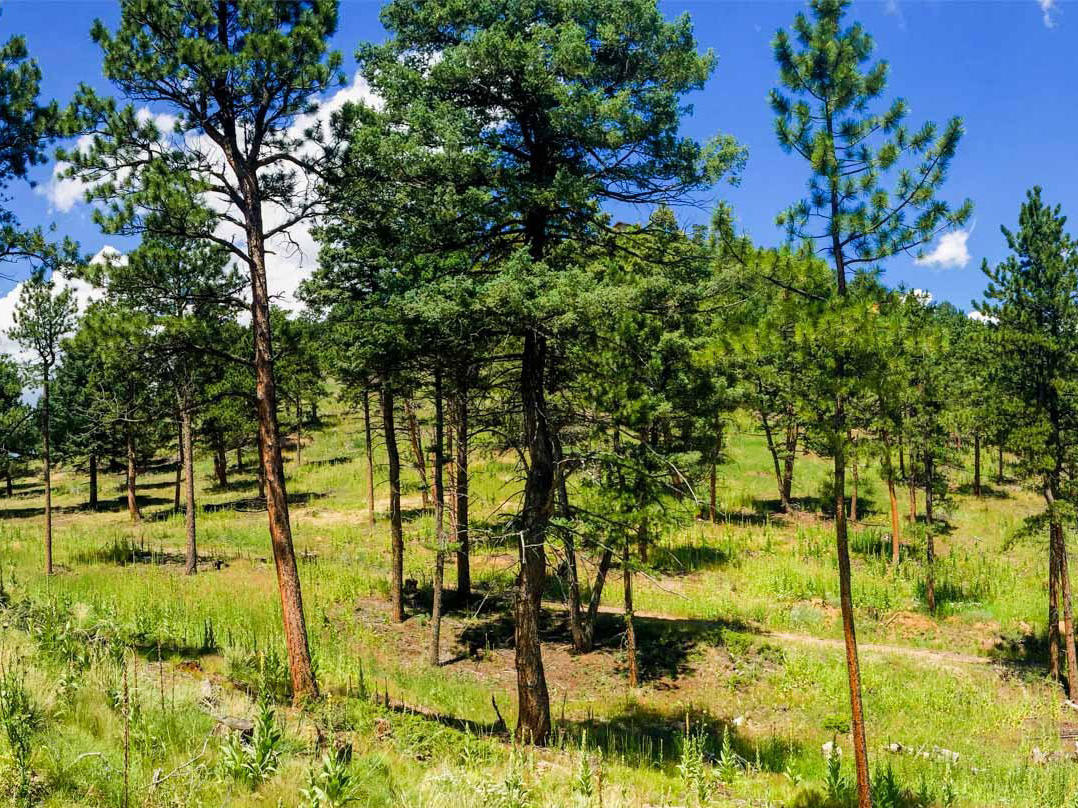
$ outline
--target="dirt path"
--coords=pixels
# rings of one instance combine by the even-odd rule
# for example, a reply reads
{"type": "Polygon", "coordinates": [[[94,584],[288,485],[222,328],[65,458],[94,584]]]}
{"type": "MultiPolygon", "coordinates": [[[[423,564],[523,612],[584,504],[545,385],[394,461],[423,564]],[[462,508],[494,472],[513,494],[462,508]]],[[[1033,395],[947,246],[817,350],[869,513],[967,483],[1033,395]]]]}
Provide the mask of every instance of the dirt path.
{"type": "MultiPolygon", "coordinates": [[[[925,663],[955,666],[973,665],[980,666],[992,665],[995,661],[989,657],[948,651],[910,646],[859,642],[858,649],[861,654],[887,654],[925,663]]],[[[844,652],[844,640],[790,632],[776,631],[760,628],[757,633],[760,638],[785,643],[844,652]]],[[[705,618],[697,618],[658,612],[636,611],[635,616],[645,619],[676,621],[683,620],[710,622],[705,618]]],[[[606,614],[619,615],[623,612],[615,607],[601,606],[600,611],[606,614]]],[[[566,608],[560,603],[543,603],[550,608],[566,608]]]]}

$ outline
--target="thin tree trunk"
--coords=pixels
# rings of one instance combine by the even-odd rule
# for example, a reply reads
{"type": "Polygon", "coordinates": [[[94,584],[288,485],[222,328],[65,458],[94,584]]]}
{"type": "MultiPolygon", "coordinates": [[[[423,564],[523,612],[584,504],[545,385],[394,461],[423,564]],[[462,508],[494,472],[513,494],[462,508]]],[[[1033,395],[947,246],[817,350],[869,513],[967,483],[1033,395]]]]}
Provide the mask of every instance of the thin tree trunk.
{"type": "Polygon", "coordinates": [[[174,484],[174,513],[178,513],[180,509],[181,499],[181,489],[184,459],[183,454],[183,446],[182,423],[179,426],[177,438],[177,460],[174,484]]]}
{"type": "Polygon", "coordinates": [[[51,488],[51,444],[50,440],[51,424],[50,401],[50,386],[49,368],[46,363],[43,374],[43,424],[45,519],[45,569],[46,575],[53,575],[52,495],[51,488]]]}
{"type": "Polygon", "coordinates": [[[414,405],[411,400],[405,399],[404,408],[409,432],[409,436],[414,458],[413,464],[420,478],[422,502],[422,506],[425,510],[430,507],[430,495],[425,455],[423,450],[421,433],[414,405]]]}
{"type": "MultiPolygon", "coordinates": [[[[5,470],[6,488],[6,493],[9,498],[13,496],[13,482],[10,467],[5,470]]],[[[91,505],[92,509],[96,507],[95,505],[91,505]]]]}
{"type": "Polygon", "coordinates": [[[976,497],[982,496],[981,471],[981,443],[979,433],[974,433],[974,471],[973,492],[976,497]]]}
{"type": "Polygon", "coordinates": [[[711,464],[710,475],[709,510],[709,516],[712,523],[717,523],[717,466],[722,454],[723,442],[723,425],[720,417],[717,421],[715,456],[711,464]]]}
{"type": "Polygon", "coordinates": [[[908,477],[909,507],[909,520],[911,524],[916,524],[917,518],[917,489],[916,480],[911,467],[911,472],[908,477]]]}
{"type": "Polygon", "coordinates": [[[851,466],[852,478],[852,489],[850,501],[850,521],[854,522],[858,521],[858,502],[859,480],[859,472],[857,459],[855,455],[851,466]]]}
{"type": "Polygon", "coordinates": [[[575,650],[580,653],[588,653],[594,648],[594,632],[604,586],[613,558],[613,550],[609,547],[604,549],[597,568],[595,582],[591,590],[587,612],[579,622],[580,626],[579,637],[574,635],[573,640],[575,650]]]}
{"type": "Polygon", "coordinates": [[[905,479],[907,476],[904,451],[904,446],[901,434],[899,436],[898,445],[899,465],[901,478],[905,479]]]}
{"type": "Polygon", "coordinates": [[[394,395],[388,384],[383,382],[382,389],[382,411],[388,461],[390,501],[391,541],[391,578],[390,585],[392,618],[399,623],[405,620],[403,593],[403,559],[404,551],[401,506],[400,465],[395,428],[394,411],[394,395]]]}
{"type": "MultiPolygon", "coordinates": [[[[629,543],[627,540],[623,546],[622,562],[624,582],[624,614],[626,634],[626,646],[629,688],[634,688],[638,687],[638,673],[635,632],[633,617],[632,572],[630,557],[629,543]]],[[[646,526],[642,524],[642,528],[646,533],[646,526]]]]}
{"type": "Polygon", "coordinates": [[[191,405],[185,390],[181,400],[181,453],[185,485],[185,515],[186,545],[185,574],[192,575],[197,572],[198,560],[196,537],[196,512],[191,405]]]}
{"type": "Polygon", "coordinates": [[[243,464],[242,459],[242,448],[239,444],[236,447],[236,468],[237,472],[242,471],[243,464]]]}
{"type": "MultiPolygon", "coordinates": [[[[844,447],[840,446],[836,452],[834,461],[836,498],[835,506],[836,537],[839,573],[840,598],[851,707],[851,730],[858,778],[859,806],[871,806],[871,801],[868,790],[868,763],[858,655],[852,598],[851,571],[844,497],[845,467],[844,447]]],[[[842,404],[839,400],[838,405],[841,414],[842,404]]]]}
{"type": "Polygon", "coordinates": [[[1053,525],[1057,547],[1057,553],[1060,583],[1060,594],[1062,599],[1064,630],[1064,647],[1066,654],[1068,675],[1067,690],[1069,699],[1073,701],[1078,697],[1078,654],[1076,654],[1071,592],[1068,564],[1068,557],[1062,524],[1054,519],[1053,525]]]}
{"type": "Polygon", "coordinates": [[[934,583],[934,530],[933,507],[933,459],[930,452],[926,451],[924,461],[925,505],[926,529],[926,600],[930,613],[935,614],[936,610],[936,603],[934,583]]]}
{"type": "Polygon", "coordinates": [[[253,172],[242,178],[247,204],[247,240],[251,274],[251,305],[254,352],[255,385],[260,443],[260,464],[265,482],[267,514],[281,603],[283,626],[289,661],[294,700],[298,703],[318,696],[318,689],[313,670],[304,615],[301,586],[292,538],[280,440],[271,336],[269,296],[266,279],[264,239],[261,216],[261,191],[257,188],[258,178],[253,172]]]}
{"type": "MultiPolygon", "coordinates": [[[[96,453],[91,452],[88,459],[89,469],[89,507],[92,512],[98,510],[98,462],[96,453]]],[[[10,472],[8,478],[10,488],[10,472]]]]}
{"type": "Polygon", "coordinates": [[[554,449],[544,391],[547,351],[546,338],[534,330],[527,330],[524,339],[521,368],[521,399],[523,407],[524,435],[530,461],[525,482],[521,524],[519,555],[520,563],[515,604],[515,658],[518,692],[518,721],[515,734],[519,741],[541,744],[546,742],[551,728],[549,698],[542,658],[539,625],[546,564],[545,553],[546,532],[553,509],[555,474],[554,449]]]}
{"type": "Polygon", "coordinates": [[[925,477],[925,511],[926,521],[931,528],[934,518],[933,509],[934,501],[933,492],[934,480],[933,476],[934,470],[933,458],[929,452],[926,452],[924,463],[925,477]]]}
{"type": "Polygon", "coordinates": [[[137,484],[137,476],[135,446],[133,433],[129,425],[125,430],[126,444],[127,474],[127,500],[130,517],[133,522],[141,521],[142,516],[137,504],[136,488],[137,484]]]}
{"type": "Polygon", "coordinates": [[[455,457],[454,480],[455,495],[454,509],[457,585],[457,599],[464,604],[471,598],[469,507],[469,421],[467,389],[463,380],[459,384],[455,400],[455,457]]]}
{"type": "Polygon", "coordinates": [[[1048,623],[1047,632],[1049,655],[1049,672],[1052,679],[1056,681],[1060,681],[1060,651],[1059,614],[1059,594],[1060,576],[1054,528],[1050,525],[1049,550],[1048,623]]]}
{"type": "Polygon", "coordinates": [[[1002,443],[998,448],[997,484],[1002,485],[1004,481],[1004,449],[1002,443]]]}
{"type": "Polygon", "coordinates": [[[788,505],[792,507],[792,485],[794,474],[794,467],[799,436],[799,430],[796,424],[787,428],[782,484],[783,488],[783,496],[788,505]]]}
{"type": "Polygon", "coordinates": [[[436,557],[433,587],[431,656],[431,664],[436,667],[440,661],[440,638],[442,614],[443,583],[446,548],[446,538],[444,530],[444,506],[445,502],[443,473],[444,423],[441,375],[439,369],[434,370],[435,428],[433,460],[436,557]]]}
{"type": "Polygon", "coordinates": [[[369,395],[369,391],[364,390],[363,397],[363,408],[365,439],[365,450],[367,466],[367,501],[368,523],[372,536],[375,528],[375,492],[373,446],[369,395]]]}
{"type": "MultiPolygon", "coordinates": [[[[223,488],[228,486],[226,451],[222,437],[219,436],[215,445],[214,450],[215,456],[214,460],[218,481],[218,485],[223,488]]],[[[260,495],[263,499],[265,495],[260,483],[260,495]]],[[[259,471],[260,477],[263,472],[259,471]]]]}
{"type": "Polygon", "coordinates": [[[892,532],[892,563],[897,565],[899,563],[901,538],[899,512],[894,480],[893,476],[889,475],[887,481],[890,506],[890,512],[892,532]]]}
{"type": "Polygon", "coordinates": [[[296,434],[296,466],[302,466],[302,446],[303,436],[302,429],[303,425],[302,414],[302,399],[297,396],[296,407],[296,415],[297,419],[296,434]]]}
{"type": "Polygon", "coordinates": [[[759,414],[764,431],[766,440],[766,444],[773,461],[773,468],[779,496],[779,507],[782,512],[788,512],[789,508],[789,503],[786,494],[778,449],[774,441],[770,424],[765,413],[761,410],[759,414]]]}

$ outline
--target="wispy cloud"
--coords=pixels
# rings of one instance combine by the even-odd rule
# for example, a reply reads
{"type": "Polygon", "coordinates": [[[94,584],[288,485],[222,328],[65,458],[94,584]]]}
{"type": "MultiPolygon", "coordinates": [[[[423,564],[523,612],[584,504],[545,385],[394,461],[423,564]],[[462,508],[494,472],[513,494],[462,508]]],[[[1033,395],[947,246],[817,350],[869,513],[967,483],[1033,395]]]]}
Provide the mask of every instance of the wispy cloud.
{"type": "Polygon", "coordinates": [[[967,230],[955,230],[942,235],[933,249],[925,254],[917,257],[916,263],[920,265],[934,266],[940,268],[963,268],[969,263],[971,257],[966,243],[972,231],[972,227],[967,230]]]}
{"type": "Polygon", "coordinates": [[[1062,13],[1059,7],[1058,0],[1037,0],[1042,13],[1042,17],[1045,27],[1050,28],[1055,27],[1056,23],[1055,14],[1062,13]]]}

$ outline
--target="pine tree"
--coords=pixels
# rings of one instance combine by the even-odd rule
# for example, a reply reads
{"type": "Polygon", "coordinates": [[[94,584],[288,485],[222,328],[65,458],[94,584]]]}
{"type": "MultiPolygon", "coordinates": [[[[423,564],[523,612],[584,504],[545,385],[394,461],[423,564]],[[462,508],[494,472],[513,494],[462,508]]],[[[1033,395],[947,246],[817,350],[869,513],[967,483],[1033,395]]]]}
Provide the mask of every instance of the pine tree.
{"type": "Polygon", "coordinates": [[[1040,187],[1027,191],[1026,200],[1021,206],[1017,231],[1001,227],[1010,255],[994,268],[985,261],[981,267],[990,282],[976,309],[991,322],[998,348],[994,361],[1000,369],[1000,391],[1009,401],[1015,420],[1012,437],[1024,473],[1035,480],[1046,503],[1048,527],[1050,599],[1048,633],[1053,659],[1058,658],[1058,594],[1063,606],[1068,695],[1073,701],[1078,695],[1078,661],[1076,657],[1070,581],[1064,523],[1073,513],[1075,468],[1078,461],[1078,418],[1071,403],[1078,388],[1078,243],[1065,231],[1066,219],[1059,206],[1051,207],[1042,200],[1040,187]]]}
{"type": "Polygon", "coordinates": [[[133,105],[121,106],[111,99],[101,99],[88,87],[81,88],[69,115],[69,128],[93,135],[90,150],[63,155],[71,164],[70,174],[92,183],[88,196],[107,205],[96,217],[108,232],[155,234],[213,241],[229,251],[249,271],[261,465],[267,491],[267,508],[295,700],[317,696],[288,511],[278,420],[266,261],[267,247],[319,209],[310,178],[317,174],[317,149],[296,125],[301,116],[314,110],[316,96],[340,82],[339,55],[327,51],[327,42],[336,30],[338,13],[336,0],[301,0],[285,3],[268,0],[122,0],[119,28],[114,32],[96,21],[91,34],[104,53],[104,73],[130,100],[152,103],[175,119],[172,132],[160,132],[154,121],[141,119],[133,105]],[[220,233],[219,226],[239,231],[234,239],[220,233]]]}
{"type": "Polygon", "coordinates": [[[60,340],[74,328],[76,314],[75,301],[69,287],[56,292],[53,280],[46,280],[39,269],[22,287],[14,315],[14,325],[8,334],[11,338],[34,355],[33,362],[41,382],[42,398],[41,413],[42,457],[44,469],[45,504],[45,571],[48,576],[53,573],[52,530],[50,419],[50,399],[53,369],[59,360],[60,340]]]}
{"type": "Polygon", "coordinates": [[[833,307],[835,341],[828,399],[833,402],[829,417],[821,421],[827,452],[834,459],[835,519],[841,603],[850,692],[858,800],[861,807],[872,805],[851,588],[845,501],[845,482],[850,430],[847,407],[859,383],[850,349],[857,335],[841,330],[859,319],[845,312],[852,273],[871,270],[895,253],[916,250],[942,229],[962,224],[972,212],[968,202],[954,209],[936,197],[961,138],[962,124],[956,117],[940,130],[930,122],[912,134],[903,123],[908,111],[906,101],[897,99],[881,113],[870,112],[870,107],[882,99],[889,68],[885,61],[863,68],[873,52],[873,38],[858,24],[843,28],[847,0],[812,0],[810,17],[800,13],[795,17],[792,34],[780,29],[773,45],[782,87],[770,93],[779,145],[807,162],[810,173],[809,195],[779,216],[791,239],[815,240],[830,257],[835,275],[833,307]],[[884,175],[898,168],[893,187],[886,187],[884,175]]]}
{"type": "Polygon", "coordinates": [[[393,1],[382,10],[382,21],[391,38],[386,45],[364,48],[359,54],[362,70],[392,116],[398,116],[434,146],[450,154],[462,142],[477,159],[473,185],[488,192],[485,229],[467,237],[495,272],[503,328],[520,344],[519,407],[523,415],[523,445],[528,463],[519,518],[520,568],[514,617],[518,699],[517,737],[542,744],[550,733],[550,711],[539,636],[539,617],[546,566],[546,536],[554,508],[557,462],[549,402],[548,376],[554,315],[571,311],[572,284],[565,280],[580,244],[594,243],[610,231],[602,203],[612,201],[649,205],[676,199],[698,188],[741,157],[741,152],[728,138],[709,151],[677,133],[685,93],[701,87],[715,64],[711,54],[698,54],[687,16],[668,23],[653,0],[600,0],[584,4],[569,0],[496,0],[482,3],[393,1]]]}

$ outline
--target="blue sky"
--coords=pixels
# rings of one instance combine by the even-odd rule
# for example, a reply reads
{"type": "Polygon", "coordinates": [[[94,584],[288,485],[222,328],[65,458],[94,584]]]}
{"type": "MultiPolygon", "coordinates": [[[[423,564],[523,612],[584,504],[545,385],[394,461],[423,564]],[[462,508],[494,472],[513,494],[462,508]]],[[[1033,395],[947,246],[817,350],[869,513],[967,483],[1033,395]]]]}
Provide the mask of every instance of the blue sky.
{"type": "MultiPolygon", "coordinates": [[[[1026,188],[1042,184],[1047,198],[1078,216],[1078,164],[1073,149],[1078,113],[1078,7],[1053,0],[1015,0],[1011,2],[863,1],[855,3],[852,12],[876,38],[878,55],[891,63],[890,94],[908,98],[912,124],[960,115],[967,131],[943,194],[949,200],[973,199],[976,207],[971,232],[950,238],[938,253],[945,265],[918,264],[904,256],[885,265],[887,281],[922,288],[965,309],[983,288],[980,260],[998,261],[1004,251],[998,225],[1013,223],[1026,188]]],[[[722,0],[663,0],[663,8],[671,16],[686,10],[693,18],[700,47],[715,49],[719,65],[707,88],[692,99],[695,110],[684,131],[702,139],[718,132],[731,133],[749,148],[750,159],[740,188],[717,187],[714,195],[732,201],[742,227],[760,244],[779,244],[783,236],[773,224],[776,213],[803,194],[807,173],[797,158],[783,154],[775,143],[766,95],[778,77],[769,46],[777,28],[789,25],[802,4],[793,2],[737,2],[722,0]]],[[[95,16],[113,24],[118,16],[117,3],[93,0],[0,0],[0,37],[23,33],[44,74],[44,96],[66,100],[80,81],[109,91],[100,74],[100,57],[87,32],[95,16]]],[[[124,248],[124,241],[98,233],[85,205],[50,193],[51,165],[36,170],[37,190],[15,186],[13,204],[25,224],[56,224],[58,232],[78,239],[89,253],[109,244],[124,248]]],[[[351,72],[357,42],[383,39],[376,1],[342,0],[340,30],[335,42],[351,72]]],[[[685,207],[680,214],[686,223],[706,220],[707,212],[685,207]]],[[[15,280],[0,282],[0,296],[9,291],[15,280]]]]}

